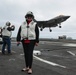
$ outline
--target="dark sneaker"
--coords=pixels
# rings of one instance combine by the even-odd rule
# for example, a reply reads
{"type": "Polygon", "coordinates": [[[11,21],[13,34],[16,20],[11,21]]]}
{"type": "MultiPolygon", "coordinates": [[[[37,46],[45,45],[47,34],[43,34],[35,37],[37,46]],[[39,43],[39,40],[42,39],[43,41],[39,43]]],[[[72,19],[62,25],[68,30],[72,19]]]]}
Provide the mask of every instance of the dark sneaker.
{"type": "Polygon", "coordinates": [[[5,55],[4,51],[3,53],[2,51],[2,55],[5,55]]]}
{"type": "Polygon", "coordinates": [[[8,53],[8,55],[12,55],[12,53],[8,53]]]}

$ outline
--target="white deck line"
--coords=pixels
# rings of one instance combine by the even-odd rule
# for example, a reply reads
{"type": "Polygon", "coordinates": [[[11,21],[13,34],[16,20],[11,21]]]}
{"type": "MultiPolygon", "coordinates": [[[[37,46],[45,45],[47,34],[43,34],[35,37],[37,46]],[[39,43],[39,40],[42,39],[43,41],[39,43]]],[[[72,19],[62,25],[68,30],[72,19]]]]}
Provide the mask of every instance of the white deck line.
{"type": "Polygon", "coordinates": [[[32,56],[35,58],[40,61],[50,65],[57,66],[64,68],[66,68],[66,66],[64,66],[57,64],[53,62],[48,61],[40,58],[36,56],[32,56]]]}
{"type": "Polygon", "coordinates": [[[66,51],[69,53],[74,56],[76,55],[72,52],[70,51],[66,51]]]}
{"type": "Polygon", "coordinates": [[[65,44],[61,45],[64,46],[76,47],[76,44],[72,43],[67,43],[65,44]]]}

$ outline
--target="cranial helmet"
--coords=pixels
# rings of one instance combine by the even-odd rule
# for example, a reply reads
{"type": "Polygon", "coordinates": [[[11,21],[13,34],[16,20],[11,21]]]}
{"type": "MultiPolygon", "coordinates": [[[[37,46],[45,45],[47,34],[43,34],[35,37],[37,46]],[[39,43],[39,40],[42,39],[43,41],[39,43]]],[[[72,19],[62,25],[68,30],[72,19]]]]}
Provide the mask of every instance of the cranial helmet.
{"type": "Polygon", "coordinates": [[[32,12],[30,11],[28,11],[25,16],[26,19],[28,16],[29,16],[33,18],[34,18],[34,16],[32,12]]]}
{"type": "Polygon", "coordinates": [[[12,24],[8,21],[7,23],[6,21],[6,25],[9,26],[12,24]]]}

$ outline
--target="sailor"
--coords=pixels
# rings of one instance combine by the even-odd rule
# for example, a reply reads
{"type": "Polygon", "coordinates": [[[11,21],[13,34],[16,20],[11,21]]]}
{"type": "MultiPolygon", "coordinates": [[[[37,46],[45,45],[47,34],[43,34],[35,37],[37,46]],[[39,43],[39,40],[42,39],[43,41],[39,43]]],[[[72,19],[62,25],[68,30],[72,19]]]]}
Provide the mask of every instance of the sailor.
{"type": "Polygon", "coordinates": [[[8,20],[8,23],[7,21],[4,27],[3,26],[2,33],[3,43],[2,50],[2,54],[5,54],[5,48],[7,44],[8,55],[9,54],[11,54],[11,39],[12,31],[16,30],[15,29],[15,27],[16,26],[12,25],[11,24],[8,20]]]}

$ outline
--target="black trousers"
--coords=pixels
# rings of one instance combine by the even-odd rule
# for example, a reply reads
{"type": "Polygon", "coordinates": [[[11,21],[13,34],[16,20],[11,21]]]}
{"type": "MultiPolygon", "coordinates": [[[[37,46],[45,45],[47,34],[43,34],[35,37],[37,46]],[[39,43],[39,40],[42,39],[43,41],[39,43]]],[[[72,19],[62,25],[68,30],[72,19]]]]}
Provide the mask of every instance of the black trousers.
{"type": "Polygon", "coordinates": [[[30,67],[32,67],[33,57],[33,52],[35,44],[35,40],[31,40],[30,43],[24,43],[24,41],[22,41],[22,43],[24,51],[24,55],[26,67],[32,68],[30,67]]]}

